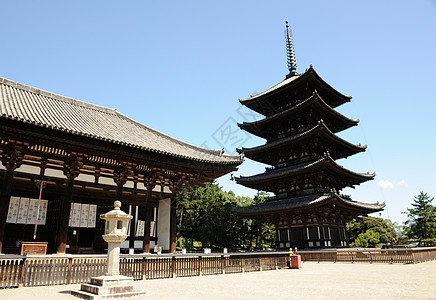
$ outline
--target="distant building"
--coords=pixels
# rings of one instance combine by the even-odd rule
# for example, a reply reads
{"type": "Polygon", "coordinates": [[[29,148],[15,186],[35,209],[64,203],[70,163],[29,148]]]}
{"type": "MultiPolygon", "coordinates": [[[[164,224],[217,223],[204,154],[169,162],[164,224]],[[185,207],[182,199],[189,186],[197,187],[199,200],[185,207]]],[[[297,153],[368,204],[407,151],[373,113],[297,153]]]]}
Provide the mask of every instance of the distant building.
{"type": "MultiPolygon", "coordinates": [[[[176,239],[175,193],[185,187],[203,184],[236,169],[243,157],[224,155],[222,150],[209,150],[191,145],[154,130],[121,114],[115,110],[61,96],[0,77],[0,179],[2,184],[0,198],[0,252],[17,252],[21,241],[33,241],[35,226],[38,218],[36,241],[46,241],[50,252],[90,252],[103,250],[108,245],[100,238],[104,231],[104,222],[97,216],[112,209],[114,200],[122,200],[123,210],[134,216],[127,241],[122,244],[122,248],[134,248],[139,252],[149,252],[157,243],[166,251],[174,251],[176,239]]],[[[146,110],[144,114],[155,113],[146,110]]]]}
{"type": "Polygon", "coordinates": [[[246,99],[240,99],[240,103],[266,117],[258,121],[239,124],[240,128],[252,134],[266,139],[266,145],[250,148],[243,148],[238,151],[253,160],[271,165],[264,173],[246,177],[235,178],[238,183],[247,187],[274,193],[275,197],[262,204],[235,209],[240,216],[256,219],[275,224],[277,230],[278,248],[296,247],[300,248],[343,247],[349,245],[345,229],[345,223],[359,215],[364,215],[382,210],[385,205],[356,202],[338,192],[342,189],[354,186],[374,178],[375,174],[352,172],[337,164],[335,160],[353,155],[365,151],[366,146],[354,145],[342,139],[335,134],[358,124],[358,120],[351,120],[333,109],[350,101],[351,97],[343,95],[330,86],[317,74],[312,66],[301,74],[297,73],[292,39],[287,25],[288,59],[289,74],[286,79],[266,91],[246,99]]]}

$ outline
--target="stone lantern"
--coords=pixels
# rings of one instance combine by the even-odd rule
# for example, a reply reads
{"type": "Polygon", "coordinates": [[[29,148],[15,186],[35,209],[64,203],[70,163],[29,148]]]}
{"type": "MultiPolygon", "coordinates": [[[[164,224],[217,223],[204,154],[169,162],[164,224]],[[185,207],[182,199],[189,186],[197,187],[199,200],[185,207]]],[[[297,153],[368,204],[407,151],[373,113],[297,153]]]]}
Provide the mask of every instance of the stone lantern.
{"type": "Polygon", "coordinates": [[[117,200],[114,203],[114,209],[105,214],[101,214],[100,218],[105,220],[105,233],[102,237],[108,244],[107,270],[105,274],[101,276],[91,278],[91,282],[86,284],[81,284],[81,291],[72,291],[71,294],[82,299],[91,299],[128,298],[146,294],[146,291],[138,291],[133,289],[133,278],[120,275],[119,269],[120,253],[120,245],[127,237],[128,224],[133,217],[120,210],[121,202],[117,200]]]}
{"type": "Polygon", "coordinates": [[[127,231],[129,223],[133,216],[127,214],[120,209],[122,203],[118,200],[114,202],[114,209],[105,214],[101,214],[100,217],[101,219],[105,220],[105,234],[101,237],[108,243],[108,247],[107,270],[105,275],[110,276],[115,275],[119,275],[120,245],[127,237],[127,231]]]}

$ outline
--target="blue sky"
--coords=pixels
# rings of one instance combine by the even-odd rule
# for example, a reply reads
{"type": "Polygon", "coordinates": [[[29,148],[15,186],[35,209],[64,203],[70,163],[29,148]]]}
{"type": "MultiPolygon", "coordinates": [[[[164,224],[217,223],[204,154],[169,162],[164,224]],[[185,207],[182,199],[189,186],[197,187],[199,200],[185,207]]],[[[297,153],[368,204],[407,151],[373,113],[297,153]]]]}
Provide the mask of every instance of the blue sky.
{"type": "MultiPolygon", "coordinates": [[[[356,172],[376,172],[375,180],[344,191],[356,200],[366,202],[386,202],[386,210],[380,215],[401,222],[406,218],[403,212],[421,190],[436,197],[436,154],[435,127],[436,97],[434,91],[436,84],[436,1],[348,1],[178,1],[5,1],[0,8],[0,25],[2,29],[0,53],[0,76],[66,96],[112,108],[155,129],[187,142],[212,148],[225,148],[230,155],[240,146],[249,147],[262,144],[262,140],[239,131],[233,134],[234,140],[220,134],[222,130],[236,130],[236,122],[249,121],[253,118],[237,101],[262,91],[281,81],[287,73],[284,31],[287,19],[293,31],[298,72],[302,72],[312,64],[320,76],[342,93],[353,96],[352,102],[339,107],[339,111],[349,117],[360,120],[360,125],[339,135],[353,143],[368,144],[368,151],[337,162],[356,172]]],[[[238,186],[228,175],[218,180],[221,186],[240,195],[254,196],[255,191],[238,186]]],[[[234,175],[250,175],[263,172],[264,165],[247,160],[234,175]]]]}

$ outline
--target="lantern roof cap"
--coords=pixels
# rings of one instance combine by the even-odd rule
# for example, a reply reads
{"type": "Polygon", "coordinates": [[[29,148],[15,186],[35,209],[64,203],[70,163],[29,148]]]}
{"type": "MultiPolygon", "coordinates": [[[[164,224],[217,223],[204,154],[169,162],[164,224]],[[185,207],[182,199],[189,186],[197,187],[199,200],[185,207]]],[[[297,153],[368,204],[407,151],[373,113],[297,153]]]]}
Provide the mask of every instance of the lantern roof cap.
{"type": "Polygon", "coordinates": [[[121,202],[118,200],[117,199],[114,203],[114,209],[104,214],[101,214],[100,217],[101,219],[106,220],[110,219],[127,220],[131,220],[133,217],[120,209],[121,205],[121,202]]]}

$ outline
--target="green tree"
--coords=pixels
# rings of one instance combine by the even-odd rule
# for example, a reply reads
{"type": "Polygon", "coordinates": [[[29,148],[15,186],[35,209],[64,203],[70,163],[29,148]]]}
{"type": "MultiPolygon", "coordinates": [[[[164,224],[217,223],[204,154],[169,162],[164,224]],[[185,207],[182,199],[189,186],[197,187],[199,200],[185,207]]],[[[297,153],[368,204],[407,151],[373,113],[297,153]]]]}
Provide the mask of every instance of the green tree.
{"type": "Polygon", "coordinates": [[[194,248],[194,241],[200,241],[203,247],[228,247],[230,244],[230,237],[226,229],[230,226],[231,220],[231,212],[232,202],[235,198],[233,193],[229,193],[223,192],[217,184],[212,183],[208,183],[203,187],[195,187],[190,191],[183,191],[177,195],[178,207],[177,214],[178,220],[178,236],[183,238],[186,242],[183,246],[190,248],[194,248]]]}
{"type": "MultiPolygon", "coordinates": [[[[391,220],[375,217],[358,217],[347,223],[346,227],[348,235],[350,242],[350,246],[354,245],[359,235],[364,234],[369,230],[375,233],[379,233],[379,242],[386,245],[391,245],[397,238],[397,234],[394,225],[391,220]]],[[[359,245],[359,247],[365,247],[363,246],[359,245]]],[[[365,236],[368,237],[368,235],[365,236]]]]}
{"type": "Polygon", "coordinates": [[[410,238],[429,239],[436,237],[436,208],[432,204],[433,199],[426,193],[420,192],[420,194],[414,198],[414,202],[411,204],[413,208],[408,208],[406,212],[408,219],[405,223],[406,229],[406,233],[410,238]]]}
{"type": "MultiPolygon", "coordinates": [[[[274,225],[263,222],[256,220],[249,220],[245,219],[248,226],[248,236],[246,236],[245,244],[249,250],[261,250],[266,247],[273,247],[275,244],[276,237],[274,225]]],[[[239,206],[244,206],[255,205],[263,203],[270,198],[264,191],[259,191],[253,199],[245,199],[244,203],[239,206]]]]}
{"type": "Polygon", "coordinates": [[[379,232],[374,232],[373,230],[369,229],[364,232],[359,234],[353,243],[350,244],[351,247],[364,247],[366,248],[371,247],[375,247],[379,248],[382,246],[379,244],[380,240],[380,236],[379,232]]]}
{"type": "Polygon", "coordinates": [[[178,247],[194,248],[196,242],[200,242],[202,247],[260,249],[266,246],[272,246],[275,242],[274,228],[268,224],[263,224],[253,220],[242,218],[232,212],[232,208],[239,206],[246,206],[258,203],[261,203],[267,199],[266,194],[260,193],[253,198],[236,196],[232,191],[224,192],[216,183],[208,183],[203,187],[195,187],[190,191],[184,190],[177,195],[178,200],[177,217],[177,227],[178,247]]]}

